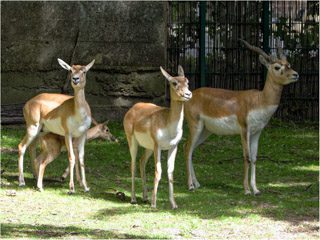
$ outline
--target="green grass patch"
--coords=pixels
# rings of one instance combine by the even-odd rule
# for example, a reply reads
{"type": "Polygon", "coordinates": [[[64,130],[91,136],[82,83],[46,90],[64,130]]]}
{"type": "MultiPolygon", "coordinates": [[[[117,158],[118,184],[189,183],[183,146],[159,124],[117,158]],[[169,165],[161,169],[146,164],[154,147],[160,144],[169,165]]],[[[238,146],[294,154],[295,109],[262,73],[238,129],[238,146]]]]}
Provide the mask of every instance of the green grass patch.
{"type": "MultiPolygon", "coordinates": [[[[142,204],[142,185],[138,170],[136,181],[137,205],[130,205],[131,176],[130,171],[130,157],[122,125],[117,122],[109,122],[109,127],[114,135],[119,139],[119,143],[114,143],[96,140],[87,143],[85,159],[87,181],[91,191],[87,193],[76,183],[76,194],[71,196],[67,195],[68,181],[60,183],[59,179],[68,163],[67,154],[63,153],[46,168],[44,184],[45,191],[41,193],[36,190],[36,182],[32,175],[31,161],[27,153],[25,160],[25,173],[26,187],[18,188],[18,159],[17,146],[25,133],[22,126],[2,127],[1,142],[1,169],[5,171],[2,175],[0,193],[1,219],[1,237],[6,238],[120,238],[211,238],[215,239],[228,238],[237,238],[266,239],[270,238],[295,239],[318,239],[319,195],[319,177],[318,173],[319,145],[318,126],[305,126],[273,121],[263,132],[260,140],[257,167],[257,184],[262,196],[245,196],[242,185],[243,169],[242,151],[239,136],[212,136],[194,152],[194,167],[201,187],[192,193],[187,190],[186,166],[183,156],[183,144],[188,133],[186,128],[183,140],[179,146],[174,175],[175,198],[179,208],[171,211],[168,196],[168,183],[166,173],[166,153],[162,154],[162,165],[163,173],[158,192],[157,210],[151,209],[150,204],[142,204]],[[114,189],[126,193],[125,202],[116,197],[114,189]],[[16,191],[16,196],[10,196],[10,191],[16,191]]],[[[149,198],[153,187],[154,162],[151,158],[147,167],[149,198]]]]}

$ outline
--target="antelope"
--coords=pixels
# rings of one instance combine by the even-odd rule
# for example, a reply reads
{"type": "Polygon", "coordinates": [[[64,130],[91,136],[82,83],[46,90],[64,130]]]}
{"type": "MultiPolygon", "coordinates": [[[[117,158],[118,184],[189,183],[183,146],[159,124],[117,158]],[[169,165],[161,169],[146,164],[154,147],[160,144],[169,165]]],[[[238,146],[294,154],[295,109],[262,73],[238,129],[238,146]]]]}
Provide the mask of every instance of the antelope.
{"type": "Polygon", "coordinates": [[[144,153],[140,160],[140,171],[143,187],[143,201],[148,201],[147,193],[145,167],[150,156],[154,153],[155,169],[154,187],[152,197],[151,207],[156,209],[156,202],[158,185],[161,178],[162,171],[161,164],[161,150],[168,150],[168,163],[169,197],[170,202],[173,209],[177,208],[173,193],[173,175],[175,159],[178,144],[181,139],[183,131],[184,107],[184,103],[192,98],[192,92],[188,88],[188,80],[184,74],[183,68],[179,65],[178,70],[178,77],[172,77],[160,66],[160,70],[169,83],[171,99],[170,102],[170,108],[162,107],[149,103],[137,103],[126,113],[123,121],[125,133],[127,138],[131,159],[132,188],[131,197],[131,203],[136,205],[135,184],[135,173],[137,152],[139,145],[145,149],[144,153]]]}
{"type": "Polygon", "coordinates": [[[82,183],[85,191],[89,191],[85,178],[84,155],[84,148],[86,137],[86,133],[91,124],[91,110],[85,98],[86,73],[94,65],[94,60],[85,66],[79,65],[74,65],[70,66],[59,58],[58,61],[62,68],[70,71],[72,89],[74,89],[74,97],[61,94],[55,94],[43,93],[36,96],[29,100],[25,105],[23,109],[24,118],[26,122],[26,126],[27,130],[26,134],[18,147],[19,153],[19,186],[24,186],[25,184],[23,173],[23,164],[25,151],[32,142],[39,134],[43,127],[43,132],[51,132],[65,137],[65,142],[68,152],[70,173],[69,192],[71,194],[75,192],[74,185],[74,176],[73,172],[75,163],[75,156],[73,148],[73,138],[78,138],[79,160],[81,168],[82,183]]]}
{"type": "MultiPolygon", "coordinates": [[[[65,150],[65,144],[64,137],[52,133],[48,133],[43,136],[39,136],[39,141],[41,145],[41,153],[36,157],[30,157],[35,160],[34,169],[34,173],[37,177],[37,188],[41,191],[43,191],[43,178],[46,166],[58,157],[63,150],[65,150]]],[[[98,124],[91,128],[87,130],[86,140],[90,140],[94,139],[99,138],[110,141],[118,141],[111,133],[105,121],[105,123],[98,124]]],[[[76,176],[79,183],[81,184],[78,166],[78,159],[76,155],[76,160],[75,164],[76,170],[76,176]]],[[[75,152],[79,152],[77,148],[79,139],[78,138],[73,140],[73,148],[75,152]]],[[[64,173],[61,178],[64,180],[69,174],[69,167],[67,167],[64,173]]],[[[36,147],[34,143],[32,147],[36,147]]]]}
{"type": "Polygon", "coordinates": [[[251,194],[248,182],[249,166],[251,162],[251,179],[250,184],[253,190],[254,195],[261,194],[256,185],[256,164],[258,148],[258,143],[261,132],[267,124],[274,113],[277,109],[279,104],[284,84],[285,85],[298,81],[299,77],[298,73],[292,69],[285,56],[282,49],[278,47],[278,57],[269,55],[259,48],[251,45],[247,41],[241,40],[247,48],[259,54],[259,60],[268,69],[265,85],[262,91],[255,90],[235,91],[211,88],[200,88],[193,91],[193,98],[185,106],[185,112],[186,118],[189,128],[189,135],[185,147],[185,157],[187,165],[188,186],[190,191],[201,186],[196,178],[192,162],[192,156],[194,149],[206,140],[211,134],[222,135],[231,135],[240,134],[243,151],[244,165],[244,178],[243,183],[245,194],[251,194]]]}

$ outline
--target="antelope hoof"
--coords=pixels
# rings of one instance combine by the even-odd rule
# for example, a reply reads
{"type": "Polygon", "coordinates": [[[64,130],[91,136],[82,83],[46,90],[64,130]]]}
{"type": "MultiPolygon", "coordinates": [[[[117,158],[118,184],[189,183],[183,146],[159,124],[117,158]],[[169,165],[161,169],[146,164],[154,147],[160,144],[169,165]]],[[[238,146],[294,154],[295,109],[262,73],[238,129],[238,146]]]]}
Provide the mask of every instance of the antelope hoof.
{"type": "Polygon", "coordinates": [[[19,182],[19,187],[24,187],[25,186],[25,182],[23,181],[24,182],[19,182]]]}
{"type": "Polygon", "coordinates": [[[42,188],[38,187],[37,187],[37,189],[39,192],[43,192],[45,190],[41,187],[42,188]]]}
{"type": "Polygon", "coordinates": [[[151,208],[156,209],[156,204],[151,204],[151,208]]]}
{"type": "Polygon", "coordinates": [[[245,190],[245,195],[251,195],[251,191],[249,190],[245,190]]]}
{"type": "Polygon", "coordinates": [[[69,190],[68,193],[68,195],[73,195],[75,192],[75,190],[69,190]]]}
{"type": "Polygon", "coordinates": [[[173,210],[178,208],[178,206],[175,202],[174,204],[171,205],[173,206],[171,206],[173,210]]]}
{"type": "Polygon", "coordinates": [[[149,202],[147,198],[145,198],[144,200],[143,198],[143,203],[148,203],[149,202]]]}
{"type": "Polygon", "coordinates": [[[261,195],[261,192],[258,190],[254,192],[254,196],[258,196],[261,195]]]}
{"type": "Polygon", "coordinates": [[[200,186],[199,182],[198,181],[194,181],[193,184],[195,189],[199,188],[200,186]]]}
{"type": "Polygon", "coordinates": [[[116,195],[116,197],[122,201],[125,201],[126,198],[125,193],[121,192],[117,192],[116,195]]]}
{"type": "Polygon", "coordinates": [[[65,182],[66,178],[63,176],[61,176],[60,179],[61,182],[65,182]]]}
{"type": "Polygon", "coordinates": [[[89,186],[88,188],[87,186],[84,190],[84,192],[89,192],[90,190],[89,186]]]}
{"type": "Polygon", "coordinates": [[[196,186],[195,184],[191,184],[189,187],[189,191],[193,191],[197,189],[200,185],[196,186]]]}
{"type": "Polygon", "coordinates": [[[135,195],[133,194],[131,198],[131,202],[129,203],[133,204],[137,204],[137,200],[135,195]]]}

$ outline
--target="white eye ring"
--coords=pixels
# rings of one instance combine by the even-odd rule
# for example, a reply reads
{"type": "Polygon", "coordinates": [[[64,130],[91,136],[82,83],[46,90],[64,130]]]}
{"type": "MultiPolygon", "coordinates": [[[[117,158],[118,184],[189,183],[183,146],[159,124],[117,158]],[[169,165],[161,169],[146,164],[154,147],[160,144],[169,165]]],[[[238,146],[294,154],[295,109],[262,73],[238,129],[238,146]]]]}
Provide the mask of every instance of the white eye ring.
{"type": "Polygon", "coordinates": [[[281,68],[281,66],[277,65],[273,68],[277,71],[279,71],[281,68]]]}

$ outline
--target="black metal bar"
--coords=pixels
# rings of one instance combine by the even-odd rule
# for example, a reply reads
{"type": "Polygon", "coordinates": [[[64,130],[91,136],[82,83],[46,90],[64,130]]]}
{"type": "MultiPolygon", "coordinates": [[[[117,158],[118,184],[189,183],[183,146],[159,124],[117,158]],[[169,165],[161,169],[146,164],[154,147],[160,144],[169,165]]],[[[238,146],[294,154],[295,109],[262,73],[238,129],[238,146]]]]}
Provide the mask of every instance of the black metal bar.
{"type": "Polygon", "coordinates": [[[206,73],[206,67],[205,48],[206,44],[205,40],[206,28],[206,1],[200,1],[199,7],[201,8],[199,10],[200,14],[200,52],[199,50],[200,58],[199,56],[200,64],[200,86],[203,87],[206,85],[206,77],[205,79],[206,73]]]}
{"type": "MultiPolygon", "coordinates": [[[[263,42],[263,49],[266,53],[270,53],[269,43],[270,31],[270,7],[269,0],[264,0],[262,4],[263,9],[262,14],[262,24],[263,42]]],[[[265,81],[267,73],[267,70],[264,66],[263,69],[263,77],[264,81],[265,81]]]]}

